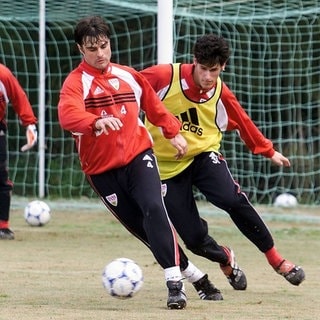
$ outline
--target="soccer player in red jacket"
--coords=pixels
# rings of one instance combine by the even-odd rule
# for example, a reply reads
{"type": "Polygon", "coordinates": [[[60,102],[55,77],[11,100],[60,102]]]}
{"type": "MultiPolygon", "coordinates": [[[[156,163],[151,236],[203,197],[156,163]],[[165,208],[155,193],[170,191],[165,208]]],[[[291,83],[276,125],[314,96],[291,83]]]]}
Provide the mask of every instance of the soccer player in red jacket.
{"type": "Polygon", "coordinates": [[[70,131],[74,137],[82,168],[91,186],[111,213],[136,237],[149,247],[158,262],[164,270],[168,293],[167,307],[171,309],[183,309],[186,305],[186,298],[183,287],[182,278],[187,276],[197,289],[200,283],[205,290],[207,300],[221,300],[220,291],[213,287],[205,275],[190,262],[178,245],[175,232],[164,205],[158,167],[152,150],[153,144],[151,136],[140,119],[140,112],[143,111],[150,122],[161,128],[161,133],[176,151],[173,156],[177,160],[185,156],[187,149],[186,141],[179,132],[181,124],[164,106],[148,82],[140,73],[129,67],[117,64],[111,62],[110,29],[99,15],[80,20],[75,29],[74,35],[76,44],[84,60],[68,75],[62,87],[58,107],[59,122],[64,129],[70,131]]]}
{"type": "Polygon", "coordinates": [[[274,149],[271,141],[265,138],[241,106],[234,95],[220,77],[220,73],[225,69],[230,53],[229,47],[224,38],[211,34],[197,38],[194,48],[194,58],[192,64],[166,64],[149,67],[141,72],[148,80],[169,111],[182,121],[181,133],[188,142],[188,154],[178,161],[172,161],[173,153],[172,147],[162,138],[156,125],[147,120],[146,124],[154,139],[154,150],[157,157],[161,177],[166,194],[164,199],[171,221],[187,247],[194,253],[220,263],[220,267],[234,288],[240,290],[246,289],[246,279],[236,262],[233,251],[226,247],[221,246],[209,235],[206,221],[200,217],[193,195],[193,186],[197,187],[209,202],[226,211],[239,229],[266,257],[269,263],[275,270],[293,285],[298,285],[306,278],[302,268],[283,258],[276,248],[271,234],[261,218],[233,178],[226,162],[219,150],[224,131],[237,130],[242,140],[254,154],[261,154],[279,166],[290,166],[289,160],[274,149]]]}
{"type": "Polygon", "coordinates": [[[10,240],[14,239],[14,232],[9,228],[9,223],[11,196],[13,185],[9,178],[8,172],[7,153],[8,155],[7,144],[7,132],[6,113],[7,107],[10,102],[21,123],[26,129],[27,144],[21,147],[21,151],[25,152],[34,146],[37,141],[37,132],[36,125],[37,121],[27,96],[17,79],[5,65],[0,64],[0,239],[6,239],[10,240]]]}

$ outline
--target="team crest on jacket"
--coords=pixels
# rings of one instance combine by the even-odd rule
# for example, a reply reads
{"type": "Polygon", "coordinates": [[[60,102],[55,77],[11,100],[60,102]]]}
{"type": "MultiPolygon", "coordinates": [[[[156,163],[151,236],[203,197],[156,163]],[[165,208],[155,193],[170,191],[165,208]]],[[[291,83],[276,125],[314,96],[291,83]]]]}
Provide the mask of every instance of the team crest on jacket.
{"type": "Polygon", "coordinates": [[[117,195],[115,193],[107,196],[106,195],[106,200],[113,206],[117,206],[117,201],[118,203],[117,199],[117,195]]]}
{"type": "Polygon", "coordinates": [[[108,81],[111,86],[116,90],[120,90],[119,89],[120,84],[118,79],[114,78],[113,79],[109,79],[108,81]]]}

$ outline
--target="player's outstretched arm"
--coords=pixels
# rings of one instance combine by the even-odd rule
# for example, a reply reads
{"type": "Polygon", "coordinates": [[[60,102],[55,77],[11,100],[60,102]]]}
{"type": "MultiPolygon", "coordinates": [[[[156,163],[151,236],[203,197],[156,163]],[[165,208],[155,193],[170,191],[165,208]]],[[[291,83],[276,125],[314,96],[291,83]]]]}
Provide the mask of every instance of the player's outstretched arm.
{"type": "Polygon", "coordinates": [[[284,156],[280,153],[276,151],[275,151],[274,155],[271,158],[271,160],[274,164],[278,166],[282,166],[289,167],[291,165],[289,159],[284,156]]]}

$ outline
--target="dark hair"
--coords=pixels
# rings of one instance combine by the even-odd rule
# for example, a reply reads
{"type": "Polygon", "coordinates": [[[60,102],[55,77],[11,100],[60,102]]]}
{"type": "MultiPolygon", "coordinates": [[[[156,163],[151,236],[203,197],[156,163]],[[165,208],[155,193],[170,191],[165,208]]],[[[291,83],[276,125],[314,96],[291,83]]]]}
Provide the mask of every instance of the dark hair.
{"type": "Polygon", "coordinates": [[[212,66],[218,64],[222,65],[228,61],[230,54],[230,50],[228,44],[224,38],[220,36],[213,34],[208,34],[198,38],[194,46],[193,52],[196,59],[198,63],[208,66],[212,66]]]}
{"type": "Polygon", "coordinates": [[[101,37],[106,37],[110,38],[111,33],[109,28],[107,24],[103,18],[99,16],[90,16],[84,18],[80,20],[75,28],[74,33],[74,39],[77,44],[82,45],[86,38],[90,38],[93,43],[101,37]]]}

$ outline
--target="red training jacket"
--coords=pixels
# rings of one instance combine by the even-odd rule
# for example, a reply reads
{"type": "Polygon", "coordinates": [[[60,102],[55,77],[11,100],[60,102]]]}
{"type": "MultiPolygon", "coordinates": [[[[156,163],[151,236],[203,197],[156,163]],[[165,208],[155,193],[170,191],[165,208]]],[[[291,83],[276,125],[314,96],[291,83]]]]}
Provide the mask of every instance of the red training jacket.
{"type": "Polygon", "coordinates": [[[26,94],[19,83],[17,79],[7,67],[0,63],[0,122],[5,122],[6,110],[9,100],[15,112],[18,116],[23,126],[27,126],[30,124],[37,124],[37,119],[34,115],[31,105],[26,94]]]}
{"type": "Polygon", "coordinates": [[[124,166],[139,154],[153,145],[152,138],[139,117],[141,109],[151,123],[162,128],[164,137],[170,139],[178,135],[181,122],[168,112],[146,79],[138,72],[132,68],[112,63],[104,71],[94,68],[83,61],[67,77],[61,89],[58,107],[58,113],[60,124],[64,129],[72,132],[80,158],[82,169],[86,174],[98,174],[111,169],[124,166]],[[118,131],[109,131],[109,135],[102,134],[97,135],[94,126],[96,120],[105,117],[117,117],[123,122],[123,127],[118,131]]]}

